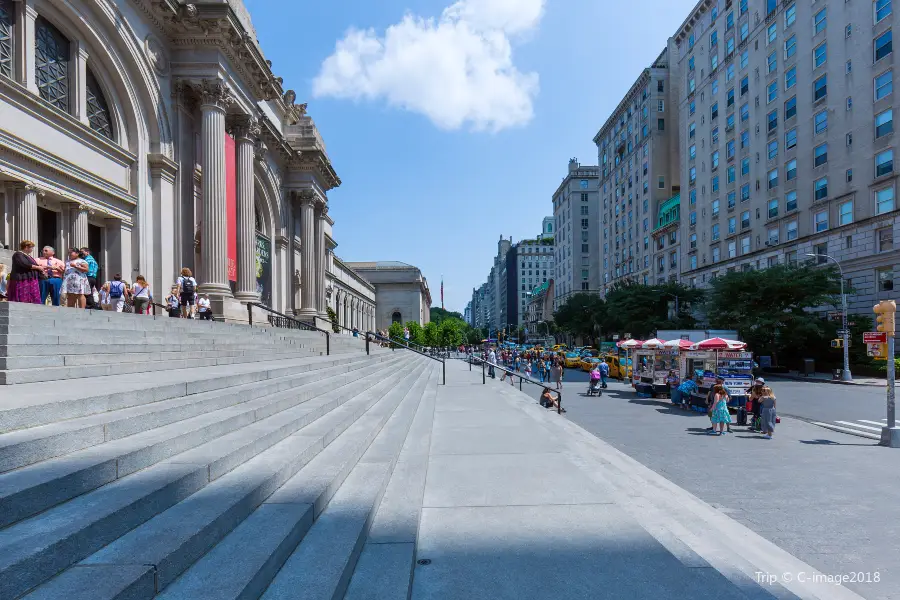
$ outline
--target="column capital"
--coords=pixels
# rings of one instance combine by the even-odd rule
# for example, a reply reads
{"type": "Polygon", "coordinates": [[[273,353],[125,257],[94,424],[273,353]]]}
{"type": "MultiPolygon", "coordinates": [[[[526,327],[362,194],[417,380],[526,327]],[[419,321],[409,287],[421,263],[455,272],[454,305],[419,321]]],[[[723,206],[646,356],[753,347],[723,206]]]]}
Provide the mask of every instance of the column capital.
{"type": "Polygon", "coordinates": [[[247,115],[241,115],[236,117],[232,120],[230,130],[234,138],[239,142],[251,143],[255,145],[257,140],[261,134],[262,130],[260,123],[255,117],[247,115]]]}
{"type": "Polygon", "coordinates": [[[33,193],[40,197],[44,197],[45,193],[42,189],[35,184],[31,183],[26,183],[21,185],[21,189],[23,189],[27,193],[33,193]]]}
{"type": "Polygon", "coordinates": [[[310,189],[303,189],[298,192],[298,196],[301,204],[312,204],[316,201],[317,197],[316,193],[310,189]]]}
{"type": "Polygon", "coordinates": [[[175,183],[178,168],[178,164],[168,157],[160,153],[152,153],[148,155],[148,163],[151,171],[151,175],[155,177],[162,177],[166,179],[171,183],[175,183]]]}
{"type": "Polygon", "coordinates": [[[223,80],[216,79],[203,79],[196,86],[196,90],[200,97],[201,107],[213,107],[223,111],[227,110],[230,105],[234,103],[235,99],[231,91],[223,80]]]}

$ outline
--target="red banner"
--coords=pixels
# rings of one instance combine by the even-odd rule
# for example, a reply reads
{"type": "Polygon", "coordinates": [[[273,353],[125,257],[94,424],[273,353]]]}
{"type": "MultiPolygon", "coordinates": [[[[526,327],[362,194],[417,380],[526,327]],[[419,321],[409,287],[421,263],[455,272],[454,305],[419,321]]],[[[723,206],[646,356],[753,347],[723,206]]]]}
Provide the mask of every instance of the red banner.
{"type": "Polygon", "coordinates": [[[226,212],[227,236],[228,281],[237,282],[237,245],[236,216],[237,210],[236,201],[236,147],[235,140],[226,133],[225,138],[225,161],[226,183],[226,212]]]}

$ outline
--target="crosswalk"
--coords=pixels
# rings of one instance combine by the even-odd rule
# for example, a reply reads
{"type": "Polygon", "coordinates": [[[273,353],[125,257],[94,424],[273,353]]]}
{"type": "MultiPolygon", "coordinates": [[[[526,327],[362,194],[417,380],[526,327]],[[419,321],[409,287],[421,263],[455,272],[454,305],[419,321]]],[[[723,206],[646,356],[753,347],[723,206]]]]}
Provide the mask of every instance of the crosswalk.
{"type": "Polygon", "coordinates": [[[828,429],[871,439],[880,440],[882,428],[887,425],[886,419],[879,420],[864,420],[848,421],[839,420],[831,422],[819,422],[813,421],[814,424],[828,429]]]}

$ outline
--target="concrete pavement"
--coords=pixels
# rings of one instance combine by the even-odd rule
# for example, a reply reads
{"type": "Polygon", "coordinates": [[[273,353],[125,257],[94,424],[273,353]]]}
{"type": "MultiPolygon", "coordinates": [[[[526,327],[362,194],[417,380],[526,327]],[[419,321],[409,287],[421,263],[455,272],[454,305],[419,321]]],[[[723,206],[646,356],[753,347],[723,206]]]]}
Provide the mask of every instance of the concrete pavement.
{"type": "MultiPolygon", "coordinates": [[[[412,598],[549,598],[860,598],[847,587],[782,579],[782,573],[813,574],[818,571],[747,527],[554,412],[542,409],[528,396],[497,380],[481,386],[480,372],[469,374],[467,365],[448,362],[448,385],[438,391],[416,559],[430,563],[416,566],[412,598]]],[[[727,440],[702,437],[710,452],[727,454],[727,440]]],[[[574,388],[582,384],[572,384],[565,398],[570,412],[582,410],[574,388]]],[[[711,476],[702,463],[698,471],[727,484],[730,476],[716,469],[711,476]]],[[[685,450],[676,446],[668,451],[672,456],[685,450]]],[[[597,404],[596,398],[583,401],[597,404]]]]}

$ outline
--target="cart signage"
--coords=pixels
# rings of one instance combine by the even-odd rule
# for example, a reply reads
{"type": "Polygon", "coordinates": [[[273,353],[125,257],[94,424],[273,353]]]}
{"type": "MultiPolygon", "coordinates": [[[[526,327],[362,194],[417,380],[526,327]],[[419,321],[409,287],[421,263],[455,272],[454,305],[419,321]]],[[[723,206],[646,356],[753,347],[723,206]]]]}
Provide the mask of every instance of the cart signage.
{"type": "Polygon", "coordinates": [[[863,335],[865,344],[887,344],[887,332],[864,332],[863,335]]]}

